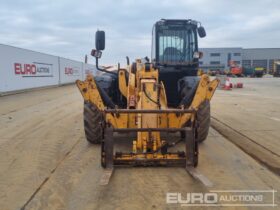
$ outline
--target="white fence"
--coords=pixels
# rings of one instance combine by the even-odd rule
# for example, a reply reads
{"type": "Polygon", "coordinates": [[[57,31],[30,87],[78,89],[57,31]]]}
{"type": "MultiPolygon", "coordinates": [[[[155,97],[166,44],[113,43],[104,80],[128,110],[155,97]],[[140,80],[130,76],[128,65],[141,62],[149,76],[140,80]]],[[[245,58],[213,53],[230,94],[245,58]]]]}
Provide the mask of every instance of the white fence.
{"type": "Polygon", "coordinates": [[[83,79],[85,79],[86,75],[89,74],[95,75],[97,74],[97,70],[95,65],[87,64],[83,64],[83,79]]]}
{"type": "Polygon", "coordinates": [[[9,92],[41,87],[60,85],[72,83],[79,79],[84,80],[86,73],[96,74],[96,69],[94,65],[84,63],[72,60],[33,51],[14,47],[0,44],[0,94],[9,92]]]}

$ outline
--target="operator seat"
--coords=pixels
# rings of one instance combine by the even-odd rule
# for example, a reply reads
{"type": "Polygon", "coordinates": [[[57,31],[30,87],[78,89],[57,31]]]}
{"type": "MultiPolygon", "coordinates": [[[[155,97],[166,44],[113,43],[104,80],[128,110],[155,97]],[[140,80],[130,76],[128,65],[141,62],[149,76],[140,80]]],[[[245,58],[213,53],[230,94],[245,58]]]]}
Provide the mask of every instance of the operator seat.
{"type": "Polygon", "coordinates": [[[169,47],[165,48],[163,55],[163,59],[162,59],[163,61],[172,62],[179,62],[181,59],[182,55],[181,51],[174,47],[169,47]]]}

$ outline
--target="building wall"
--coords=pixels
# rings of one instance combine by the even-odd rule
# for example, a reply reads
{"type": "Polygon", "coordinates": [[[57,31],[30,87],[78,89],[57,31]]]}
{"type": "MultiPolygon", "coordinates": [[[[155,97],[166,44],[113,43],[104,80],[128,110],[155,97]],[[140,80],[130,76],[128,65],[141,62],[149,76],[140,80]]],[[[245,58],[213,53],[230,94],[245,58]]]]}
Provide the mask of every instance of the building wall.
{"type": "Polygon", "coordinates": [[[267,71],[272,70],[274,60],[280,59],[280,48],[254,48],[250,49],[238,48],[201,48],[200,51],[202,51],[204,55],[200,62],[200,67],[205,70],[214,69],[212,70],[219,69],[228,69],[228,61],[230,55],[230,60],[237,61],[237,63],[243,66],[258,67],[263,67],[267,69],[267,71]]]}
{"type": "Polygon", "coordinates": [[[205,70],[212,69],[214,70],[219,69],[227,69],[228,67],[229,60],[233,60],[237,62],[237,64],[242,64],[242,48],[202,48],[199,50],[203,52],[203,57],[200,61],[200,67],[205,70]]]}
{"type": "Polygon", "coordinates": [[[253,67],[263,67],[267,69],[268,70],[272,70],[274,60],[276,60],[280,59],[280,48],[253,48],[251,49],[243,49],[243,59],[242,57],[243,62],[243,66],[249,66],[249,65],[253,67]]]}

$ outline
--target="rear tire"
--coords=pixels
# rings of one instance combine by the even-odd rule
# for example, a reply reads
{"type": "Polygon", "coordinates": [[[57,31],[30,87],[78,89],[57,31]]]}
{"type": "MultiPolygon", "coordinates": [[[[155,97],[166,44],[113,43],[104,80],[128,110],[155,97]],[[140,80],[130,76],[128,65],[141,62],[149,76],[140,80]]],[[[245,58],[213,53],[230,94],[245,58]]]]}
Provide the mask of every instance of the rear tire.
{"type": "Polygon", "coordinates": [[[103,120],[102,114],[95,105],[92,104],[88,102],[85,102],[84,105],[84,126],[85,134],[87,141],[93,144],[100,144],[103,138],[103,129],[101,125],[101,123],[103,120]]]}
{"type": "Polygon", "coordinates": [[[210,124],[210,102],[207,100],[200,105],[200,106],[197,112],[197,121],[199,126],[197,129],[197,140],[199,143],[203,142],[207,138],[209,130],[210,124]]]}

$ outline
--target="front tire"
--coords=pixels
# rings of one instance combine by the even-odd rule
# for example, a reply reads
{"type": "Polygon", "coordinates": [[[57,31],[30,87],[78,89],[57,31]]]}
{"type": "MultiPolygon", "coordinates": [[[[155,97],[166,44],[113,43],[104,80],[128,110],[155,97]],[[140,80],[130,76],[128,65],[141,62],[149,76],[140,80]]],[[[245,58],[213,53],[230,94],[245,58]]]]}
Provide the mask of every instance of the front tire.
{"type": "Polygon", "coordinates": [[[101,125],[101,123],[103,120],[102,114],[95,105],[92,104],[88,102],[85,102],[84,105],[84,115],[83,113],[84,119],[84,129],[86,138],[89,143],[96,144],[100,144],[103,138],[103,129],[101,125]]]}
{"type": "Polygon", "coordinates": [[[200,106],[197,112],[197,121],[199,126],[197,130],[197,141],[200,143],[206,140],[206,138],[207,138],[210,126],[210,102],[207,100],[205,100],[200,106]]]}

